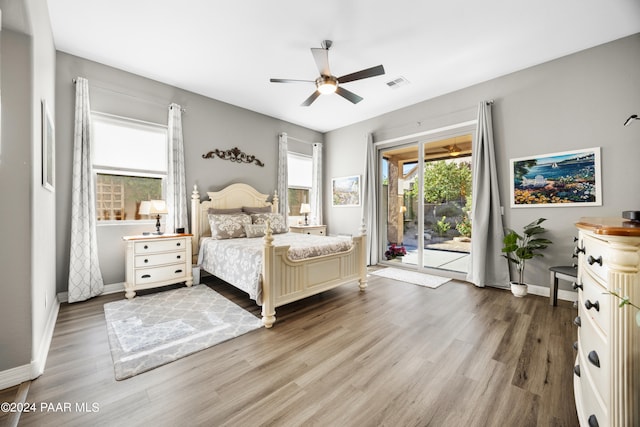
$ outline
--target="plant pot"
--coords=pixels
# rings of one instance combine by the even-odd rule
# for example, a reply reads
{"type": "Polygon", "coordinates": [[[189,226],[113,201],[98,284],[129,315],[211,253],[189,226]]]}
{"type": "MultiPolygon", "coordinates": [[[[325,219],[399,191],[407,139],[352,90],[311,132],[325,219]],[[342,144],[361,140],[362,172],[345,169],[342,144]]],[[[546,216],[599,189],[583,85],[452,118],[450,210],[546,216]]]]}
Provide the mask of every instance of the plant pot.
{"type": "Polygon", "coordinates": [[[511,282],[511,290],[512,294],[516,297],[522,297],[526,296],[528,292],[528,288],[526,284],[520,284],[516,282],[511,282]]]}

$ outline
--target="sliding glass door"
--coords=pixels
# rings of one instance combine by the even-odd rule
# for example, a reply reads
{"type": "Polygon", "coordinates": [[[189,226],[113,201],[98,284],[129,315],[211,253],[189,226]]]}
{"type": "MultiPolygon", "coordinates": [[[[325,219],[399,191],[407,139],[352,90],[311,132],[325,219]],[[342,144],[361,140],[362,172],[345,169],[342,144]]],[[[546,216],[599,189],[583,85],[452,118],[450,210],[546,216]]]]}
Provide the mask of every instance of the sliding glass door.
{"type": "Polygon", "coordinates": [[[472,194],[471,183],[471,133],[434,140],[417,141],[386,147],[379,151],[381,171],[380,199],[382,204],[380,215],[382,226],[382,262],[418,269],[436,269],[466,274],[470,251],[471,225],[469,218],[472,194]]]}

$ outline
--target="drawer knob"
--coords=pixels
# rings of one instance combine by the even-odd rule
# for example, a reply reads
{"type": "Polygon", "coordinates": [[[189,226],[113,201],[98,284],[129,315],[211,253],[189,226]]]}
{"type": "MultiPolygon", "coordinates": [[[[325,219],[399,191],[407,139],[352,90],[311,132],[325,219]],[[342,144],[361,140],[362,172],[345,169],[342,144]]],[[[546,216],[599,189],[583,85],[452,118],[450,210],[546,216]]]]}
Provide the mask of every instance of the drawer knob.
{"type": "Polygon", "coordinates": [[[148,259],[144,259],[144,263],[148,263],[150,261],[148,259]]]}
{"type": "Polygon", "coordinates": [[[590,418],[589,416],[588,421],[589,427],[599,427],[599,425],[597,419],[595,415],[590,415],[590,418]]]}
{"type": "Polygon", "coordinates": [[[590,363],[599,368],[600,367],[600,363],[598,355],[596,351],[591,351],[588,355],[588,359],[590,363]]]}
{"type": "Polygon", "coordinates": [[[580,377],[580,365],[575,365],[574,368],[574,374],[579,377],[580,377]]]}
{"type": "Polygon", "coordinates": [[[181,273],[184,271],[182,269],[178,269],[177,271],[176,269],[174,273],[179,274],[177,273],[181,273]]]}
{"type": "Polygon", "coordinates": [[[593,265],[595,263],[599,264],[601,267],[603,263],[602,259],[602,256],[597,257],[599,258],[594,258],[592,255],[588,256],[587,261],[589,265],[593,265]]]}
{"type": "Polygon", "coordinates": [[[148,249],[148,245],[144,245],[144,249],[148,249]]]}
{"type": "Polygon", "coordinates": [[[179,255],[177,255],[177,259],[181,259],[181,256],[179,255]]]}
{"type": "Polygon", "coordinates": [[[574,324],[579,327],[581,326],[581,320],[580,316],[577,316],[574,320],[574,324]]]}
{"type": "Polygon", "coordinates": [[[573,238],[573,242],[577,242],[579,240],[578,237],[574,236],[573,238]]]}
{"type": "Polygon", "coordinates": [[[584,255],[585,251],[585,247],[581,248],[577,246],[574,249],[574,253],[577,254],[583,253],[584,255]]]}
{"type": "Polygon", "coordinates": [[[585,306],[587,310],[594,308],[599,312],[599,307],[600,309],[599,302],[600,301],[596,301],[592,303],[588,298],[585,303],[585,306]]]}
{"type": "Polygon", "coordinates": [[[150,274],[146,274],[144,275],[140,278],[147,279],[145,278],[150,278],[151,276],[150,274]]]}
{"type": "Polygon", "coordinates": [[[178,247],[181,246],[181,242],[177,242],[176,244],[178,247]]]}
{"type": "Polygon", "coordinates": [[[574,290],[581,289],[579,290],[583,290],[583,285],[581,284],[577,284],[579,283],[574,282],[572,286],[574,290]]]}
{"type": "Polygon", "coordinates": [[[577,351],[578,349],[578,341],[575,341],[573,344],[573,349],[577,351]]]}

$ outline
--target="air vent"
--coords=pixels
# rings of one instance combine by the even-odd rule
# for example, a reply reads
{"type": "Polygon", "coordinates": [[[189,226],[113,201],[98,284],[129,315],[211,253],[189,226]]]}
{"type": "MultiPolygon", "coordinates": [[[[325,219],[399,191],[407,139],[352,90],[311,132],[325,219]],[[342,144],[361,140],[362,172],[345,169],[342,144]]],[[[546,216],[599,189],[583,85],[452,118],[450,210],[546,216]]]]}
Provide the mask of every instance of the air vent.
{"type": "Polygon", "coordinates": [[[399,77],[386,83],[390,88],[396,89],[402,86],[404,86],[410,83],[407,79],[401,76],[399,77]]]}

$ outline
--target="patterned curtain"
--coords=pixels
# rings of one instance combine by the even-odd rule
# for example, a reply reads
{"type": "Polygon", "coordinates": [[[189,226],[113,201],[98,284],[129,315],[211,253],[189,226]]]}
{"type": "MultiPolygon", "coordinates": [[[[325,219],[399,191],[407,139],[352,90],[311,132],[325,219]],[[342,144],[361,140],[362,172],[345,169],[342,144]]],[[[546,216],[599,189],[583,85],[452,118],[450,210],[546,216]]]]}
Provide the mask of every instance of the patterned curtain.
{"type": "Polygon", "coordinates": [[[99,265],[96,232],[96,209],[94,176],[92,168],[91,141],[91,123],[88,80],[79,76],[76,81],[75,120],[72,179],[72,198],[70,256],[68,288],[68,299],[70,303],[82,301],[101,294],[104,288],[104,284],[99,265]]]}
{"type": "Polygon", "coordinates": [[[310,194],[310,207],[313,217],[312,224],[318,225],[323,224],[322,211],[323,207],[322,202],[322,144],[318,143],[315,143],[311,146],[313,147],[312,156],[312,188],[310,194]]]}
{"type": "Polygon", "coordinates": [[[279,136],[279,148],[278,173],[277,188],[279,200],[279,212],[284,215],[286,222],[284,223],[288,224],[289,207],[288,206],[288,138],[286,133],[281,133],[279,136]]]}
{"type": "Polygon", "coordinates": [[[487,285],[497,287],[507,287],[509,283],[509,273],[507,261],[501,255],[502,241],[504,233],[502,221],[494,146],[492,124],[491,103],[483,101],[479,104],[476,133],[472,148],[472,182],[473,194],[471,220],[473,227],[473,237],[471,243],[471,260],[467,280],[482,288],[487,285]]]}
{"type": "Polygon", "coordinates": [[[165,229],[167,233],[173,233],[176,228],[183,228],[188,232],[187,198],[185,176],[184,153],[184,146],[182,128],[182,109],[180,105],[173,103],[169,106],[168,127],[168,174],[166,200],[167,198],[168,214],[166,217],[165,229]]]}
{"type": "Polygon", "coordinates": [[[377,211],[378,207],[376,182],[377,164],[377,153],[373,141],[373,136],[368,133],[366,144],[366,155],[365,172],[363,182],[364,195],[363,206],[363,221],[366,227],[367,236],[367,259],[368,265],[376,265],[378,262],[378,222],[377,211]]]}

